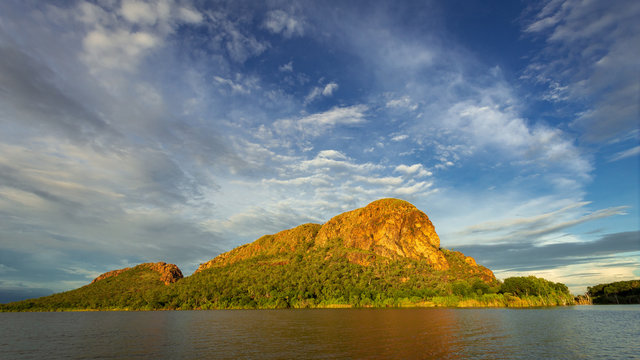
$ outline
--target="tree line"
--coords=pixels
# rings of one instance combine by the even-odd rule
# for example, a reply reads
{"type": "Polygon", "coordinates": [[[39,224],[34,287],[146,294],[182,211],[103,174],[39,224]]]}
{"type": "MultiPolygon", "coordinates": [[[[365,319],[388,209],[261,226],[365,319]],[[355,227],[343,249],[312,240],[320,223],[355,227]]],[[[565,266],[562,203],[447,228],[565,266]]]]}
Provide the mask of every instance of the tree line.
{"type": "Polygon", "coordinates": [[[596,285],[587,289],[587,294],[592,300],[593,304],[640,304],[640,280],[630,280],[628,281],[621,281],[596,285]]]}

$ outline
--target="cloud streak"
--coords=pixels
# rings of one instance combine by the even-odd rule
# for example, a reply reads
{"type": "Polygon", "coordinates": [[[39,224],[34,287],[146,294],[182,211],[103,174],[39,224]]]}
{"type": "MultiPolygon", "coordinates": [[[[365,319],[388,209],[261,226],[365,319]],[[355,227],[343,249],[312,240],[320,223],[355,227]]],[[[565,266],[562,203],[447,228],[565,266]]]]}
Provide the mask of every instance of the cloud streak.
{"type": "Polygon", "coordinates": [[[295,119],[282,119],[274,122],[274,127],[277,132],[286,134],[294,130],[308,136],[319,136],[333,128],[339,126],[357,126],[365,123],[366,119],[365,114],[368,109],[367,105],[355,105],[347,107],[335,107],[329,110],[295,119]]]}
{"type": "Polygon", "coordinates": [[[572,125],[586,132],[584,138],[591,141],[599,141],[624,136],[626,132],[637,128],[637,118],[640,111],[637,99],[640,86],[637,80],[637,66],[633,60],[633,54],[640,51],[639,39],[640,27],[636,21],[629,20],[640,16],[640,5],[634,1],[623,1],[619,3],[567,1],[548,1],[525,29],[525,33],[543,37],[546,41],[546,47],[537,60],[530,67],[526,75],[543,84],[548,84],[551,92],[558,88],[558,81],[562,82],[562,87],[566,89],[566,99],[579,104],[582,108],[572,125]]]}
{"type": "Polygon", "coordinates": [[[577,242],[553,244],[538,246],[531,242],[515,242],[491,245],[467,245],[456,247],[456,249],[476,258],[487,266],[498,271],[504,270],[524,272],[530,270],[539,270],[589,262],[595,259],[605,259],[612,260],[611,265],[616,264],[614,257],[624,254],[637,254],[640,250],[639,246],[640,232],[630,232],[607,234],[597,240],[589,242],[577,242]]]}
{"type": "Polygon", "coordinates": [[[510,219],[496,222],[491,222],[474,225],[467,228],[455,235],[464,237],[483,236],[483,243],[495,243],[505,241],[512,241],[515,239],[534,241],[543,239],[545,235],[552,234],[579,224],[616,215],[626,215],[626,210],[629,206],[623,206],[603,209],[577,216],[573,210],[579,209],[589,204],[588,202],[581,202],[568,205],[561,209],[546,213],[525,218],[510,219]]]}

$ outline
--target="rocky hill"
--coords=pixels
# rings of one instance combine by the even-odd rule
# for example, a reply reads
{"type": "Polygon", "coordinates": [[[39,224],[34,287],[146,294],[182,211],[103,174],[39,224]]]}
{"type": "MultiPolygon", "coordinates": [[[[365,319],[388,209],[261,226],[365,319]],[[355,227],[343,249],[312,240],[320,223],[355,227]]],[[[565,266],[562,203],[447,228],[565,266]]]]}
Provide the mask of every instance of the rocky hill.
{"type": "MultiPolygon", "coordinates": [[[[351,262],[366,266],[376,258],[396,259],[401,258],[420,260],[437,270],[447,270],[450,266],[440,246],[440,240],[433,225],[426,214],[408,202],[397,199],[382,199],[373,202],[364,207],[335,216],[324,224],[306,224],[271,235],[265,235],[252,243],[241,246],[200,265],[197,272],[216,266],[228,265],[251,257],[295,252],[302,248],[306,250],[319,249],[339,245],[347,249],[362,250],[366,252],[352,252],[349,256],[351,262]]],[[[487,280],[495,278],[489,269],[480,268],[487,280]]],[[[478,267],[474,259],[458,253],[471,266],[478,267]]]]}
{"type": "Polygon", "coordinates": [[[184,278],[176,265],[161,263],[148,263],[102,274],[90,284],[78,289],[38,299],[24,301],[0,306],[3,311],[94,309],[195,309],[366,306],[404,306],[408,304],[427,304],[481,306],[480,298],[485,306],[504,306],[508,304],[546,304],[547,300],[522,302],[515,296],[498,294],[500,283],[491,271],[463,254],[441,248],[439,237],[427,215],[408,202],[396,199],[381,199],[361,208],[335,216],[324,224],[306,224],[271,235],[265,235],[253,242],[224,253],[201,265],[193,275],[184,278]]]}

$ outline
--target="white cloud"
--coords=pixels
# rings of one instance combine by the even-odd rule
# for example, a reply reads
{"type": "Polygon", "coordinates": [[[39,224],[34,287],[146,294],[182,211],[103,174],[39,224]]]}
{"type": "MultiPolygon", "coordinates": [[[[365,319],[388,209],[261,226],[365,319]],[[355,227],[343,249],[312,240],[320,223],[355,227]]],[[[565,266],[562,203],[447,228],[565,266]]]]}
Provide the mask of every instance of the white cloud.
{"type": "Polygon", "coordinates": [[[101,75],[105,78],[113,77],[113,73],[106,74],[107,71],[120,70],[131,72],[137,69],[143,58],[153,50],[162,46],[167,36],[173,33],[178,25],[185,23],[190,24],[197,24],[203,21],[203,15],[193,7],[180,6],[172,0],[146,1],[135,0],[123,0],[119,6],[115,3],[101,2],[99,6],[82,1],[72,10],[76,19],[88,27],[82,43],[83,47],[81,58],[94,75],[101,75]],[[120,17],[114,16],[117,13],[120,17]]]}
{"type": "Polygon", "coordinates": [[[381,168],[381,166],[370,163],[357,164],[341,152],[334,150],[323,150],[318,153],[316,157],[310,160],[304,160],[294,165],[293,167],[299,170],[305,171],[315,169],[322,169],[322,171],[328,171],[332,173],[349,171],[364,172],[381,168]]]}
{"type": "Polygon", "coordinates": [[[413,111],[417,110],[418,106],[417,104],[413,103],[410,97],[408,96],[404,96],[404,97],[396,99],[389,100],[386,104],[387,109],[388,108],[405,108],[413,111]]]}
{"type": "Polygon", "coordinates": [[[167,1],[160,1],[153,3],[148,3],[144,1],[128,0],[123,0],[120,11],[121,15],[127,20],[132,23],[136,23],[144,25],[154,25],[159,20],[165,19],[169,16],[170,8],[167,1]]]}
{"type": "Polygon", "coordinates": [[[352,178],[358,182],[362,182],[370,184],[390,186],[397,186],[403,184],[404,180],[400,177],[368,177],[357,175],[352,178]]]}
{"type": "Polygon", "coordinates": [[[317,157],[319,158],[336,159],[341,160],[345,160],[348,158],[342,152],[335,150],[323,150],[318,153],[317,157]]]}
{"type": "Polygon", "coordinates": [[[421,177],[430,176],[433,174],[424,168],[422,164],[414,164],[410,166],[402,164],[397,166],[394,170],[394,172],[400,172],[409,175],[417,177],[421,177]]]}
{"type": "Polygon", "coordinates": [[[321,96],[328,97],[332,96],[333,92],[339,88],[338,83],[332,82],[322,87],[314,87],[311,91],[305,98],[305,105],[315,100],[321,96]]]}
{"type": "Polygon", "coordinates": [[[319,127],[329,126],[330,127],[338,125],[348,125],[361,124],[365,122],[364,114],[367,110],[367,106],[363,105],[355,105],[348,107],[335,107],[325,112],[311,115],[303,118],[299,120],[299,123],[306,126],[319,127]]]}
{"type": "Polygon", "coordinates": [[[162,27],[173,26],[170,22],[181,22],[193,24],[197,24],[203,22],[203,16],[199,11],[192,7],[186,6],[179,6],[174,0],[157,0],[153,1],[133,0],[123,0],[120,7],[119,12],[122,17],[133,24],[145,26],[151,26],[158,25],[162,27]]]}
{"type": "Polygon", "coordinates": [[[437,191],[438,190],[429,190],[433,184],[432,182],[419,182],[412,185],[402,186],[404,187],[398,187],[393,189],[393,193],[402,196],[413,196],[419,194],[424,196],[429,195],[437,191]]]}
{"type": "Polygon", "coordinates": [[[274,33],[281,34],[286,38],[290,38],[296,36],[302,36],[304,33],[304,20],[300,18],[297,18],[290,14],[282,10],[272,10],[267,13],[263,24],[265,28],[274,33]]]}
{"type": "Polygon", "coordinates": [[[219,76],[214,76],[214,80],[220,84],[223,84],[228,86],[234,93],[249,94],[251,91],[251,83],[247,84],[246,82],[243,86],[243,84],[235,82],[232,80],[223,78],[219,76]]]}
{"type": "Polygon", "coordinates": [[[109,24],[110,18],[113,16],[102,8],[89,2],[83,1],[78,4],[74,15],[77,20],[87,25],[93,25],[98,24],[102,25],[109,24]]]}
{"type": "Polygon", "coordinates": [[[391,140],[395,142],[399,142],[405,140],[409,138],[409,136],[405,134],[400,134],[402,135],[397,135],[392,137],[391,140]]]}
{"type": "MultiPolygon", "coordinates": [[[[511,109],[503,109],[496,105],[481,105],[474,102],[464,102],[453,105],[448,112],[448,121],[442,124],[445,132],[453,134],[449,141],[464,144],[466,152],[470,154],[481,149],[493,151],[495,155],[521,165],[535,164],[538,169],[557,176],[564,174],[583,180],[588,180],[593,167],[591,163],[574,144],[572,140],[560,130],[540,124],[531,126],[511,109]]],[[[450,160],[444,162],[445,166],[450,160]]]]}
{"type": "Polygon", "coordinates": [[[609,161],[612,162],[621,160],[626,158],[635,156],[639,154],[640,154],[640,146],[636,146],[634,147],[617,153],[612,156],[611,157],[609,161]]]}
{"type": "Polygon", "coordinates": [[[293,72],[293,62],[291,61],[286,64],[284,64],[279,67],[279,71],[284,72],[293,72]]]}
{"type": "Polygon", "coordinates": [[[161,39],[151,33],[145,32],[137,32],[133,33],[126,30],[109,31],[102,29],[90,31],[83,40],[84,51],[83,60],[93,69],[119,69],[131,71],[137,68],[137,66],[145,52],[157,46],[161,43],[161,39]]]}
{"type": "Polygon", "coordinates": [[[434,167],[437,169],[445,169],[449,167],[451,167],[455,165],[452,161],[448,161],[446,160],[442,162],[435,165],[434,167]]]}
{"type": "Polygon", "coordinates": [[[204,19],[202,14],[196,10],[192,8],[186,7],[180,7],[178,11],[178,18],[186,23],[196,24],[201,23],[204,19]]]}
{"type": "Polygon", "coordinates": [[[322,95],[322,88],[318,87],[314,87],[306,97],[304,103],[305,105],[313,101],[322,95]]]}
{"type": "Polygon", "coordinates": [[[332,83],[327,84],[322,91],[322,95],[327,97],[332,95],[334,91],[338,89],[338,84],[334,82],[330,82],[332,83]]]}
{"type": "Polygon", "coordinates": [[[365,113],[369,108],[364,105],[354,105],[347,107],[335,107],[327,111],[310,115],[297,119],[282,119],[274,122],[274,127],[277,132],[282,133],[289,133],[293,130],[307,135],[318,136],[332,128],[337,126],[350,125],[350,126],[362,124],[366,122],[365,113]]]}

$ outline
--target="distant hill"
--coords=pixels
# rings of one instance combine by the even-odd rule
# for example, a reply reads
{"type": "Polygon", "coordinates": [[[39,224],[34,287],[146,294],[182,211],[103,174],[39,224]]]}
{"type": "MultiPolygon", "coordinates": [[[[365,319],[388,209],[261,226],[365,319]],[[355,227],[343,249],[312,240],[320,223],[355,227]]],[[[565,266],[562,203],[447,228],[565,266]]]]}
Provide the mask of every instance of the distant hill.
{"type": "Polygon", "coordinates": [[[587,295],[589,296],[594,304],[640,304],[640,279],[635,280],[623,281],[595,285],[597,286],[588,287],[587,295]]]}
{"type": "Polygon", "coordinates": [[[271,235],[266,235],[253,242],[224,253],[201,265],[193,275],[184,278],[177,266],[163,263],[147,264],[106,273],[82,288],[42,298],[1,305],[2,311],[37,311],[91,309],[190,309],[379,306],[532,306],[569,304],[574,302],[566,286],[531,277],[506,279],[504,284],[497,280],[492,272],[461,253],[440,248],[440,240],[428,216],[408,202],[396,199],[381,199],[361,208],[338,215],[324,224],[306,224],[271,235]]]}

